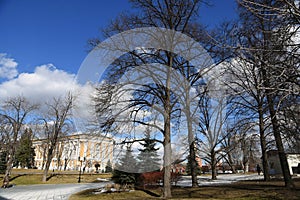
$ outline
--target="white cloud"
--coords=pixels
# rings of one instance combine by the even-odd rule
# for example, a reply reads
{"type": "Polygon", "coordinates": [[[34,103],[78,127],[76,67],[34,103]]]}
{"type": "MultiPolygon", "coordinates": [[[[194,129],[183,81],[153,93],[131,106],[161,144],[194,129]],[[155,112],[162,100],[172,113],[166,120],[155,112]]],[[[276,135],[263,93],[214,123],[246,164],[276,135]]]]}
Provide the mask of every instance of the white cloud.
{"type": "Polygon", "coordinates": [[[0,86],[0,98],[7,98],[19,95],[21,95],[27,98],[32,101],[37,101],[51,99],[64,95],[67,92],[72,90],[76,85],[74,79],[76,75],[70,74],[64,71],[56,69],[51,63],[46,65],[38,66],[33,73],[22,73],[16,78],[3,82],[0,86]]]}
{"type": "Polygon", "coordinates": [[[9,79],[11,79],[17,76],[18,74],[17,67],[18,63],[13,60],[15,59],[9,58],[8,58],[6,54],[0,53],[0,78],[9,79]]]}
{"type": "Polygon", "coordinates": [[[93,88],[90,84],[81,85],[76,82],[76,74],[70,74],[62,70],[55,68],[55,66],[51,64],[47,64],[36,67],[33,73],[20,73],[19,76],[13,79],[0,83],[0,101],[6,100],[7,98],[19,96],[20,95],[28,99],[28,101],[41,104],[42,106],[46,103],[53,100],[53,98],[63,98],[69,91],[74,95],[76,99],[75,104],[75,111],[73,111],[77,116],[75,117],[87,118],[92,114],[89,109],[90,103],[90,96],[93,92],[93,88]]]}

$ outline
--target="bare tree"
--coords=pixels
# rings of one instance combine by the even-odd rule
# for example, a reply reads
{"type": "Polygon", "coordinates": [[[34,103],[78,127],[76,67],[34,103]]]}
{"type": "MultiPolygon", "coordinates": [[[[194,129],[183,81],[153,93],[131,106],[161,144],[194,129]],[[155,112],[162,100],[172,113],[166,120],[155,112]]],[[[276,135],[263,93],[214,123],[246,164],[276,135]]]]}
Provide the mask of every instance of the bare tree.
{"type": "MultiPolygon", "coordinates": [[[[140,124],[153,127],[162,133],[163,137],[164,153],[164,198],[171,197],[170,173],[171,169],[170,163],[171,147],[171,121],[179,116],[178,109],[178,102],[174,93],[171,88],[172,82],[170,75],[172,71],[184,66],[176,59],[177,55],[162,48],[160,49],[142,48],[137,50],[128,52],[128,53],[115,61],[108,75],[113,75],[111,79],[111,83],[116,82],[120,77],[131,69],[137,66],[149,63],[158,63],[166,68],[156,68],[145,70],[143,75],[151,74],[151,70],[160,71],[165,76],[162,80],[157,77],[151,77],[153,84],[136,84],[135,89],[134,98],[129,101],[129,105],[122,108],[118,114],[107,118],[105,126],[111,128],[119,121],[115,118],[131,108],[131,115],[135,124],[140,124]],[[161,127],[154,123],[149,123],[149,121],[138,120],[133,118],[139,113],[145,112],[147,109],[160,114],[160,120],[163,122],[161,127]],[[136,87],[140,87],[138,90],[136,87]],[[159,104],[159,106],[154,105],[159,104]]],[[[132,4],[142,12],[138,15],[134,14],[130,15],[122,15],[109,26],[104,32],[105,36],[109,37],[116,33],[120,33],[124,31],[145,26],[160,27],[176,31],[190,35],[195,35],[199,38],[200,27],[194,20],[195,15],[196,17],[200,1],[176,1],[172,0],[164,1],[156,0],[158,1],[132,0],[132,4]]],[[[173,41],[174,38],[159,37],[151,33],[146,33],[154,36],[156,40],[163,44],[167,42],[164,39],[173,41]]],[[[112,86],[120,94],[131,89],[115,84],[112,86]]],[[[96,39],[89,42],[95,47],[100,41],[96,39]]],[[[196,172],[193,175],[193,186],[197,185],[195,176],[196,172]]],[[[121,98],[112,97],[114,101],[121,98]]],[[[115,103],[108,103],[111,106],[115,103]]],[[[105,109],[110,110],[106,107],[105,109]]]]}
{"type": "Polygon", "coordinates": [[[11,98],[5,101],[1,106],[0,115],[0,119],[2,126],[6,129],[5,134],[6,132],[6,138],[8,155],[7,166],[3,181],[2,187],[7,187],[9,184],[9,178],[14,160],[15,156],[17,143],[23,131],[22,130],[24,126],[28,121],[29,114],[39,107],[35,104],[30,103],[23,97],[19,96],[17,97],[11,98]]]}
{"type": "Polygon", "coordinates": [[[74,104],[74,99],[73,95],[70,93],[63,98],[54,98],[52,103],[48,103],[47,108],[48,109],[47,118],[43,120],[44,122],[44,127],[46,135],[47,147],[46,155],[46,159],[44,171],[42,181],[45,182],[47,181],[48,172],[53,158],[55,155],[55,151],[58,147],[57,146],[61,137],[64,137],[66,133],[68,122],[71,112],[71,110],[74,104]]]}
{"type": "Polygon", "coordinates": [[[252,63],[256,63],[262,82],[261,86],[264,90],[266,98],[267,107],[270,117],[275,140],[279,156],[285,183],[287,187],[293,187],[293,182],[289,173],[287,159],[285,153],[281,132],[281,126],[279,122],[280,114],[280,106],[290,95],[294,93],[295,89],[299,91],[299,85],[296,77],[299,77],[298,59],[295,59],[295,53],[298,47],[295,50],[292,40],[296,33],[293,29],[293,24],[287,18],[286,13],[287,9],[286,2],[282,1],[263,0],[259,1],[243,0],[238,2],[240,3],[242,10],[240,17],[243,30],[241,33],[243,40],[239,43],[242,47],[241,51],[247,60],[251,60],[252,63]]]}
{"type": "Polygon", "coordinates": [[[227,130],[228,117],[231,113],[227,106],[228,104],[226,94],[226,87],[224,87],[224,82],[225,78],[223,75],[224,73],[222,67],[216,67],[212,72],[214,75],[211,74],[210,77],[206,78],[207,81],[205,86],[203,89],[203,95],[201,95],[199,102],[200,115],[199,124],[201,136],[199,137],[200,141],[200,150],[204,155],[203,159],[207,161],[211,165],[212,171],[212,179],[217,179],[217,165],[220,160],[224,157],[223,152],[227,152],[226,151],[221,144],[228,137],[229,133],[227,130]]]}
{"type": "Polygon", "coordinates": [[[232,94],[232,98],[231,103],[235,108],[235,114],[240,120],[239,124],[241,123],[245,125],[255,126],[257,125],[259,130],[260,142],[262,154],[262,164],[264,172],[264,180],[270,180],[269,172],[269,168],[267,160],[267,143],[266,139],[267,135],[265,130],[268,125],[268,115],[266,105],[265,91],[262,87],[262,79],[259,73],[258,66],[254,63],[249,63],[252,61],[247,60],[242,56],[237,55],[235,59],[231,60],[226,69],[227,73],[230,78],[227,85],[232,94]]]}
{"type": "Polygon", "coordinates": [[[286,144],[286,148],[288,152],[292,153],[296,153],[300,152],[300,134],[299,136],[300,128],[300,124],[299,120],[300,116],[300,111],[299,106],[297,106],[299,103],[299,98],[298,100],[296,96],[295,98],[290,98],[290,102],[286,105],[286,104],[281,107],[280,110],[280,114],[279,121],[281,126],[281,130],[283,135],[284,143],[286,144]]]}

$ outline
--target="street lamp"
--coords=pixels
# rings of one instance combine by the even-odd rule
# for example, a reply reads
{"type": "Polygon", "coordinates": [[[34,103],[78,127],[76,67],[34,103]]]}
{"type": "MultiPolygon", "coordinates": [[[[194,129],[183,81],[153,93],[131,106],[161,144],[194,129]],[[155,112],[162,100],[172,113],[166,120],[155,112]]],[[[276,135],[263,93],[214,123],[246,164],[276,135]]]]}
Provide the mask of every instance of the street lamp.
{"type": "Polygon", "coordinates": [[[79,174],[78,183],[82,182],[81,181],[81,174],[82,162],[85,162],[85,159],[87,158],[83,157],[83,161],[80,157],[79,155],[78,160],[80,163],[80,167],[79,174]]]}

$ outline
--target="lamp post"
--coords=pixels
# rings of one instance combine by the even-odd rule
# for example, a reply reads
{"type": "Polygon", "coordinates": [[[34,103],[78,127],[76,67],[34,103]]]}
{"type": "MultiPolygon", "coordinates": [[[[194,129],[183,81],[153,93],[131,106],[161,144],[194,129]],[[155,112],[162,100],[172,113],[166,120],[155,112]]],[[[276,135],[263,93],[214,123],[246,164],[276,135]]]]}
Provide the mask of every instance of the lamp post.
{"type": "Polygon", "coordinates": [[[80,157],[79,155],[78,160],[80,163],[80,167],[79,174],[78,183],[82,182],[81,181],[81,174],[82,162],[84,162],[86,158],[84,157],[83,156],[83,161],[80,157]]]}

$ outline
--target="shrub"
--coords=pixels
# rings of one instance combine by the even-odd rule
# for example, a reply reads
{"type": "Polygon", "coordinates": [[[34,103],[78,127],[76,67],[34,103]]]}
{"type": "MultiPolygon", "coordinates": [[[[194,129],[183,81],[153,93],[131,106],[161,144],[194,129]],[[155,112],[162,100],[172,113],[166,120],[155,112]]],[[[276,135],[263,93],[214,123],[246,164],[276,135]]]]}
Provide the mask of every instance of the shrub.
{"type": "Polygon", "coordinates": [[[138,185],[143,187],[144,188],[148,186],[157,186],[163,179],[163,172],[145,172],[147,173],[143,173],[139,176],[138,181],[138,185]]]}
{"type": "MultiPolygon", "coordinates": [[[[147,187],[159,186],[160,184],[163,180],[163,171],[158,171],[160,172],[155,171],[157,172],[149,172],[143,173],[139,176],[138,181],[138,185],[143,187],[144,189],[147,187]]],[[[178,173],[173,173],[172,171],[171,176],[171,182],[176,185],[181,178],[182,175],[178,173]]]]}

